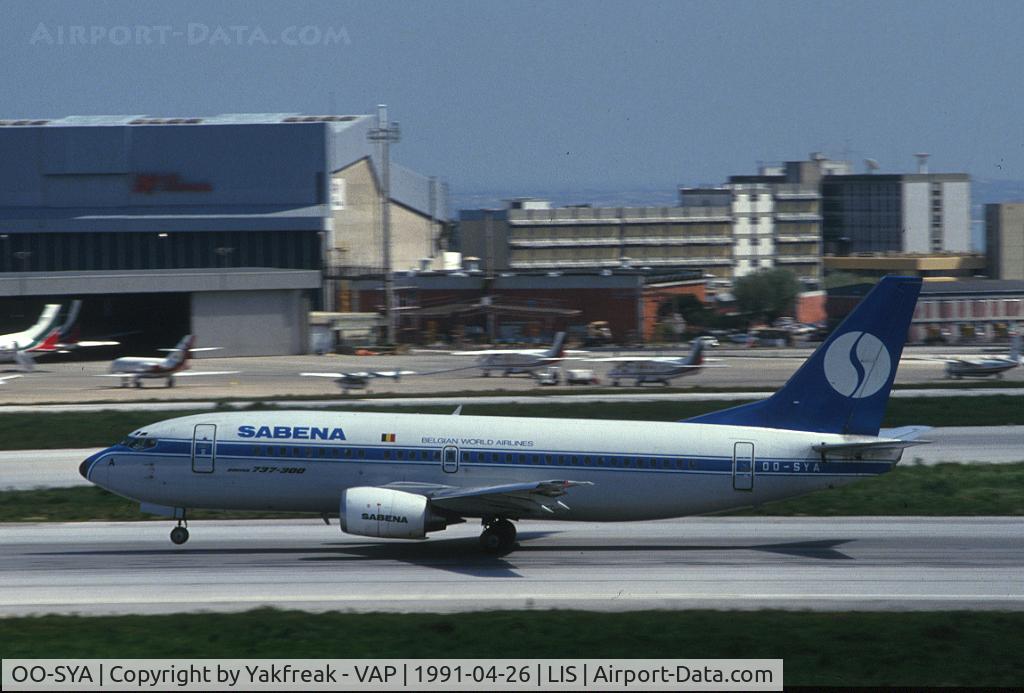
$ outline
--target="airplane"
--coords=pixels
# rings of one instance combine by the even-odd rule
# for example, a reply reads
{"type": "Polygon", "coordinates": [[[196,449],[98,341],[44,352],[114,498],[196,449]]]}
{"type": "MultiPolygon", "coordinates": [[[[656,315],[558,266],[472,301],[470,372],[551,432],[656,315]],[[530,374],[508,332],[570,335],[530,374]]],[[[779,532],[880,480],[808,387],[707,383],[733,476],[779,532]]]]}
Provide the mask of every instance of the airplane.
{"type": "Polygon", "coordinates": [[[650,357],[630,356],[586,359],[595,362],[607,362],[615,364],[606,377],[611,380],[613,386],[619,386],[621,379],[636,378],[635,386],[639,386],[646,382],[661,383],[667,386],[673,378],[688,375],[695,375],[706,367],[723,367],[721,366],[710,366],[704,362],[703,353],[707,340],[698,339],[693,342],[689,355],[685,357],[655,356],[650,357]]]}
{"type": "Polygon", "coordinates": [[[197,348],[193,346],[195,339],[193,335],[184,335],[174,349],[161,349],[170,352],[164,359],[152,357],[121,357],[111,363],[109,373],[97,374],[97,377],[121,377],[121,388],[131,384],[138,388],[142,387],[142,380],[152,378],[165,378],[167,387],[174,387],[176,377],[223,375],[235,374],[240,371],[186,371],[189,367],[189,360],[192,354],[199,351],[207,351],[219,349],[221,347],[209,347],[197,348]]]}
{"type": "Polygon", "coordinates": [[[544,518],[572,521],[636,521],[710,513],[797,496],[889,472],[928,427],[880,428],[921,285],[920,277],[884,277],[781,389],[767,399],[675,422],[461,416],[461,406],[450,415],[314,411],[211,412],[160,421],[135,430],[121,441],[90,456],[79,465],[80,474],[94,484],[140,503],[141,511],[176,519],[170,541],[179,545],[189,540],[188,513],[197,508],[309,512],[338,518],[342,532],[376,538],[419,539],[471,518],[482,521],[481,549],[506,554],[516,546],[516,521],[544,518]]]}
{"type": "Polygon", "coordinates": [[[476,366],[482,369],[482,376],[488,377],[491,371],[499,371],[505,376],[517,373],[526,373],[534,377],[537,370],[563,360],[567,353],[587,353],[585,352],[566,352],[564,345],[566,332],[558,332],[551,347],[544,349],[497,349],[451,352],[455,355],[466,356],[480,356],[476,366]]]}
{"type": "Polygon", "coordinates": [[[41,347],[38,351],[48,353],[56,353],[67,354],[82,348],[107,347],[120,345],[120,341],[102,340],[80,340],[79,335],[79,329],[77,323],[82,303],[82,300],[74,300],[71,304],[66,319],[60,328],[57,342],[46,349],[41,347]]]}
{"type": "Polygon", "coordinates": [[[62,304],[46,304],[36,323],[31,327],[19,332],[0,335],[0,362],[14,362],[27,371],[32,371],[36,367],[32,352],[47,351],[53,350],[59,342],[60,334],[59,320],[62,304]]]}
{"type": "Polygon", "coordinates": [[[345,395],[352,390],[362,390],[369,391],[369,381],[376,378],[390,378],[398,381],[402,375],[414,375],[416,371],[406,370],[393,370],[391,371],[367,371],[345,372],[301,372],[300,376],[310,377],[333,378],[345,395]]]}
{"type": "Polygon", "coordinates": [[[992,356],[950,359],[946,361],[945,370],[947,377],[957,379],[965,377],[983,377],[994,376],[1001,379],[1004,372],[1017,367],[1021,364],[1021,334],[1015,334],[1011,341],[1011,351],[1009,356],[992,356]]]}

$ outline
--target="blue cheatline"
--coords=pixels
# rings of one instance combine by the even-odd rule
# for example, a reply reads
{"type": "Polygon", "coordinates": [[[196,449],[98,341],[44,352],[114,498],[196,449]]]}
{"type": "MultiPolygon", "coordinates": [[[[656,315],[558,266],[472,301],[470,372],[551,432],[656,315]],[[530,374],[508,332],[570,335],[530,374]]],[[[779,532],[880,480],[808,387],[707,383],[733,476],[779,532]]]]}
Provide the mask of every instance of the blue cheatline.
{"type": "Polygon", "coordinates": [[[882,279],[779,391],[768,399],[691,418],[685,422],[745,426],[753,426],[804,431],[872,435],[878,434],[921,286],[921,278],[888,276],[882,279]]]}

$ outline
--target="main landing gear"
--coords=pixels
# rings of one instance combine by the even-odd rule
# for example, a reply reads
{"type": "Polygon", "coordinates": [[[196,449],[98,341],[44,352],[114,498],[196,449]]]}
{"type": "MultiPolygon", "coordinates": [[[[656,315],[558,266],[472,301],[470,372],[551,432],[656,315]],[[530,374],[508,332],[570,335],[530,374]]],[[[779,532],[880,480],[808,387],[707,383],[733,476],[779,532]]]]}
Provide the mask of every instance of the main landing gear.
{"type": "Polygon", "coordinates": [[[170,538],[173,543],[177,545],[181,545],[187,542],[189,538],[189,532],[187,528],[187,523],[184,519],[179,519],[178,524],[170,533],[170,538]]]}
{"type": "Polygon", "coordinates": [[[490,518],[483,521],[484,529],[479,539],[481,547],[486,553],[495,554],[504,554],[511,550],[515,544],[517,531],[515,525],[509,520],[502,518],[490,518]]]}

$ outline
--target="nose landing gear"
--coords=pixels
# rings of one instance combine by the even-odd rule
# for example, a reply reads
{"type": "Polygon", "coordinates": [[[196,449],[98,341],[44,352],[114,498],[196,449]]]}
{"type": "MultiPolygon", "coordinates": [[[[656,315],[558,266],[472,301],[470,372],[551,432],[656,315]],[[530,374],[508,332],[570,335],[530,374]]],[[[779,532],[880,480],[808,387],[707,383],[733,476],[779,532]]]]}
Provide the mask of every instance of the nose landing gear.
{"type": "Polygon", "coordinates": [[[515,525],[510,521],[504,518],[490,518],[483,521],[485,528],[479,539],[481,547],[486,553],[495,554],[503,554],[511,551],[515,544],[517,532],[515,525]]]}

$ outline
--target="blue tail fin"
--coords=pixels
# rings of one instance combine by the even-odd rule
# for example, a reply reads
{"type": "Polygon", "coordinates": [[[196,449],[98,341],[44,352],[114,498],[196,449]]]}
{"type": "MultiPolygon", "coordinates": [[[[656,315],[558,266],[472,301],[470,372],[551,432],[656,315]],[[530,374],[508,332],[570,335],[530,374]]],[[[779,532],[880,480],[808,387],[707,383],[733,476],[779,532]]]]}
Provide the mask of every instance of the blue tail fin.
{"type": "Polygon", "coordinates": [[[921,279],[912,277],[887,276],[883,278],[780,390],[766,400],[711,413],[686,420],[690,422],[763,427],[805,431],[877,435],[879,430],[921,286],[921,279]]]}

